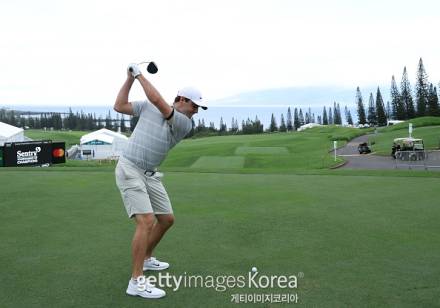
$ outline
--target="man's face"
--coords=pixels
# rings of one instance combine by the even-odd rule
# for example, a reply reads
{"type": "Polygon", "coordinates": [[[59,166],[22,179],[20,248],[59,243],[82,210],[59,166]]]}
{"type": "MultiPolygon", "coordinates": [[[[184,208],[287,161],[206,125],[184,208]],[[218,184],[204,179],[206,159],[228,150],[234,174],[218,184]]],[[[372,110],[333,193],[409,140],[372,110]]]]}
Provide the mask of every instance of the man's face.
{"type": "Polygon", "coordinates": [[[185,98],[181,97],[179,101],[175,105],[177,110],[190,118],[195,114],[199,112],[198,111],[199,106],[190,100],[185,101],[187,100],[185,98]]]}

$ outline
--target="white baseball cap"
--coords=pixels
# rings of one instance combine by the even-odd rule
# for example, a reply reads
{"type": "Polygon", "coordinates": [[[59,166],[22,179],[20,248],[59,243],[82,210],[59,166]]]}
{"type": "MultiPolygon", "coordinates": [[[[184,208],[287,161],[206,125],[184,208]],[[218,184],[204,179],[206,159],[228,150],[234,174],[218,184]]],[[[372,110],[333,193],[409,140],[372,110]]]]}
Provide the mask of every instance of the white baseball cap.
{"type": "Polygon", "coordinates": [[[196,88],[194,87],[186,87],[181,89],[177,92],[177,96],[185,97],[185,98],[189,99],[194,103],[196,104],[204,110],[205,110],[209,109],[203,101],[201,92],[196,88]]]}

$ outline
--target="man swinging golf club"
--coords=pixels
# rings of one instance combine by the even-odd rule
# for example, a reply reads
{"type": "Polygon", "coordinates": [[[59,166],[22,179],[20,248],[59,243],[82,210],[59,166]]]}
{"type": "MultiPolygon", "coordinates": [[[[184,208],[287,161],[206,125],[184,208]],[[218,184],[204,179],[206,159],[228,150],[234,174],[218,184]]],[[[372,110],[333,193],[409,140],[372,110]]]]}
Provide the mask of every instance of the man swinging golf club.
{"type": "MultiPolygon", "coordinates": [[[[191,117],[198,112],[198,108],[207,109],[198,90],[189,86],[178,91],[173,106],[168,105],[157,90],[142,74],[137,64],[130,64],[127,70],[127,78],[117,96],[114,108],[117,112],[129,115],[138,116],[139,120],[115,169],[116,183],[120,191],[126,211],[129,217],[134,219],[136,227],[132,241],[132,275],[126,291],[127,294],[147,298],[160,298],[165,296],[165,291],[148,283],[143,274],[145,270],[161,270],[169,268],[169,264],[158,260],[152,256],[153,250],[174,221],[173,210],[167,193],[161,181],[162,174],[156,170],[165,158],[169,150],[185,137],[190,131],[192,127],[191,117]],[[148,100],[142,101],[128,102],[128,96],[135,79],[138,80],[144,91],[148,100]]],[[[149,65],[148,72],[153,73],[157,72],[157,66],[153,71],[149,65]]]]}

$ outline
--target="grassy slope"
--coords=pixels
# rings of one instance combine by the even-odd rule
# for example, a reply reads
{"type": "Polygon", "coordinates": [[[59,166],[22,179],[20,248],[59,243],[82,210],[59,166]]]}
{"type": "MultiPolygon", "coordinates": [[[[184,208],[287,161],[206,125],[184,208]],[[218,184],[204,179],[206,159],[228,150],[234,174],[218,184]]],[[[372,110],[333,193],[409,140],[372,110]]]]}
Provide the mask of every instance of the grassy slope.
{"type": "MultiPolygon", "coordinates": [[[[303,132],[250,135],[241,135],[201,138],[184,140],[171,152],[161,168],[168,171],[172,170],[197,172],[204,171],[266,172],[291,172],[295,170],[308,170],[325,169],[335,164],[333,158],[328,152],[333,146],[333,140],[339,140],[339,145],[356,136],[367,132],[363,130],[331,126],[323,128],[313,128],[303,132]]],[[[65,141],[67,147],[79,143],[80,137],[88,132],[72,131],[54,131],[28,130],[25,135],[33,139],[48,139],[65,141]]],[[[67,161],[66,167],[97,166],[102,163],[96,162],[67,161]]],[[[338,158],[337,163],[343,161],[338,158]]]]}
{"type": "Polygon", "coordinates": [[[33,130],[26,130],[24,135],[34,140],[43,140],[62,141],[66,141],[66,147],[68,148],[73,145],[77,144],[79,145],[81,137],[90,132],[84,131],[51,131],[37,130],[31,129],[33,130]]]}
{"type": "Polygon", "coordinates": [[[409,137],[408,128],[408,123],[413,123],[413,131],[412,136],[415,138],[420,138],[424,140],[425,148],[429,150],[438,149],[440,146],[440,117],[422,117],[388,127],[380,129],[378,135],[372,135],[369,139],[370,142],[374,142],[373,149],[378,155],[389,155],[391,151],[391,148],[394,138],[409,137]]]}
{"type": "Polygon", "coordinates": [[[398,124],[382,128],[381,131],[384,132],[388,132],[396,130],[406,129],[407,131],[408,127],[408,123],[412,123],[414,127],[435,126],[440,126],[440,117],[420,117],[414,119],[408,120],[398,124]]]}
{"type": "MultiPolygon", "coordinates": [[[[324,171],[331,166],[342,162],[341,157],[335,162],[329,151],[333,145],[332,140],[338,140],[338,146],[342,145],[348,140],[372,130],[362,130],[328,126],[310,129],[303,132],[253,135],[242,135],[202,138],[185,140],[173,149],[160,168],[165,171],[206,172],[272,173],[313,172],[320,170],[324,171]]],[[[411,120],[414,126],[414,137],[423,138],[427,149],[438,149],[440,141],[440,126],[431,126],[440,123],[440,118],[430,117],[426,117],[411,120]]],[[[379,129],[379,134],[370,136],[370,142],[374,142],[373,150],[380,155],[389,155],[392,140],[398,137],[407,136],[407,122],[393,126],[379,129]]],[[[46,132],[39,130],[28,130],[25,135],[35,139],[49,139],[66,141],[67,146],[79,143],[79,139],[85,132],[72,131],[52,132],[46,132]]],[[[102,162],[69,161],[64,167],[107,166],[112,168],[114,164],[102,162]]]]}
{"type": "MultiPolygon", "coordinates": [[[[335,164],[333,158],[329,152],[333,145],[333,140],[339,140],[340,145],[352,138],[365,132],[360,129],[333,127],[309,129],[303,132],[254,135],[245,135],[203,138],[192,140],[186,140],[179,144],[170,154],[162,166],[162,170],[199,171],[211,171],[228,170],[244,172],[252,170],[262,172],[272,171],[277,172],[291,172],[295,170],[302,170],[325,169],[335,164]],[[195,168],[190,168],[198,159],[206,156],[219,158],[210,160],[202,166],[195,164],[195,168]],[[244,157],[244,165],[237,167],[236,160],[230,159],[237,156],[244,157]],[[232,162],[229,168],[226,164],[229,158],[232,162]],[[259,150],[261,154],[254,154],[259,150]]],[[[338,159],[337,164],[342,160],[338,159]]]]}
{"type": "MultiPolygon", "coordinates": [[[[316,307],[414,307],[438,305],[440,238],[438,231],[438,179],[420,178],[393,178],[378,176],[324,176],[169,173],[164,179],[173,202],[177,220],[175,226],[157,250],[157,255],[171,262],[170,273],[177,275],[185,273],[207,275],[245,275],[252,266],[257,266],[262,275],[305,273],[296,292],[274,289],[268,293],[298,293],[302,303],[316,307]]],[[[87,172],[64,169],[5,170],[0,173],[0,187],[9,187],[2,194],[0,225],[0,248],[1,266],[0,297],[4,307],[143,307],[151,302],[125,296],[124,292],[130,272],[129,248],[133,227],[126,217],[114,181],[113,172],[89,167],[87,172]]],[[[220,293],[211,289],[193,288],[174,292],[168,289],[168,297],[154,303],[154,307],[226,307],[235,305],[229,302],[232,293],[262,293],[259,289],[235,289],[220,293]]]]}

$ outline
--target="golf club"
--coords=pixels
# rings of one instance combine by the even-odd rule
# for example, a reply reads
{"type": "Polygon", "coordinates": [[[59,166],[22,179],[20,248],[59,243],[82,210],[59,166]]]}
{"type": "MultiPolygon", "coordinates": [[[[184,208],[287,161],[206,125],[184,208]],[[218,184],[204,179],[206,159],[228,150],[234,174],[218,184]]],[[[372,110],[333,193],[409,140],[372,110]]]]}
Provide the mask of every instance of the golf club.
{"type": "MultiPolygon", "coordinates": [[[[138,63],[138,65],[142,64],[146,64],[148,63],[147,70],[150,74],[156,74],[158,72],[158,68],[156,64],[152,61],[151,62],[142,62],[138,63]]],[[[130,73],[132,70],[133,69],[130,69],[130,73]]]]}

